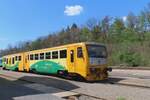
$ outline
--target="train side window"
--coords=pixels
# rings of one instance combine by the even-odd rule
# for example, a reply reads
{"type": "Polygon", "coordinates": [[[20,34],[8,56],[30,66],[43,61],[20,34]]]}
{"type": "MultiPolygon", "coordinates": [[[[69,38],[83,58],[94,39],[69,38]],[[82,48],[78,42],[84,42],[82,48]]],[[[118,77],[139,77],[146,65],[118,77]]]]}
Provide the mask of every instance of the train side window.
{"type": "Polygon", "coordinates": [[[53,51],[52,54],[52,59],[58,59],[58,51],[53,51]]]}
{"type": "Polygon", "coordinates": [[[74,62],[74,50],[71,50],[70,52],[70,56],[71,58],[70,57],[71,62],[74,62]]]}
{"type": "Polygon", "coordinates": [[[6,64],[8,64],[8,57],[6,60],[6,64]]]}
{"type": "Polygon", "coordinates": [[[18,57],[16,55],[15,57],[15,61],[18,61],[18,57]]]}
{"type": "Polygon", "coordinates": [[[28,54],[28,60],[30,60],[30,56],[28,54]]]}
{"type": "Polygon", "coordinates": [[[21,57],[20,55],[18,60],[21,61],[21,57]]]}
{"type": "Polygon", "coordinates": [[[66,58],[67,56],[67,50],[60,50],[60,58],[66,58]]]}
{"type": "Polygon", "coordinates": [[[40,53],[40,60],[43,60],[44,58],[44,53],[40,53]]]}
{"type": "Polygon", "coordinates": [[[35,60],[39,60],[39,54],[35,54],[35,60]]]}
{"type": "Polygon", "coordinates": [[[77,50],[77,56],[78,58],[82,58],[83,56],[83,54],[82,47],[78,47],[77,50]]]}
{"type": "Polygon", "coordinates": [[[30,60],[33,60],[33,54],[30,55],[30,60]]]}
{"type": "Polygon", "coordinates": [[[12,64],[16,63],[15,62],[15,58],[13,56],[12,60],[12,64]]]}
{"type": "Polygon", "coordinates": [[[46,52],[46,59],[51,59],[51,52],[46,52]]]}

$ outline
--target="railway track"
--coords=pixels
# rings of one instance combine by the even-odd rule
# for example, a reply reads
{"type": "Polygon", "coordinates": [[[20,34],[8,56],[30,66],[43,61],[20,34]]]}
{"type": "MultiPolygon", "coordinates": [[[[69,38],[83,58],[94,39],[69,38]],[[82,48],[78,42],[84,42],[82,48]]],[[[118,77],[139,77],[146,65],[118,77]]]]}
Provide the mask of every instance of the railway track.
{"type": "Polygon", "coordinates": [[[132,84],[122,83],[113,82],[109,82],[109,84],[118,85],[123,86],[127,86],[140,88],[150,89],[150,87],[148,86],[144,86],[132,84]]]}

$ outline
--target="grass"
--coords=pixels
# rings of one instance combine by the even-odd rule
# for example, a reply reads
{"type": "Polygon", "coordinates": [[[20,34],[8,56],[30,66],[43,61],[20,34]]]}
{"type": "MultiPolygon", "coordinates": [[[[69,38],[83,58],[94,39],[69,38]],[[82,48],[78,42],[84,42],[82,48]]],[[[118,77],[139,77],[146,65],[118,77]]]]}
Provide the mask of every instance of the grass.
{"type": "Polygon", "coordinates": [[[123,97],[118,97],[117,100],[127,100],[123,97]]]}

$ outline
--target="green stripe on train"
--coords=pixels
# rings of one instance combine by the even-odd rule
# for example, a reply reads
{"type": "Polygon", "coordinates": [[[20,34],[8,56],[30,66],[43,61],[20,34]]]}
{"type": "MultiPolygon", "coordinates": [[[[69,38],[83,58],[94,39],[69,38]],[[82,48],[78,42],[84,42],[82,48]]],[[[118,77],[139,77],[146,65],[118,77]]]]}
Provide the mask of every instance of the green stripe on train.
{"type": "Polygon", "coordinates": [[[11,66],[5,64],[4,67],[5,65],[6,69],[8,69],[14,71],[18,69],[19,63],[18,61],[15,65],[11,66]]]}
{"type": "Polygon", "coordinates": [[[35,70],[34,69],[38,72],[44,73],[57,74],[58,70],[65,70],[65,67],[59,64],[52,61],[41,61],[37,62],[31,66],[31,70],[35,70]]]}

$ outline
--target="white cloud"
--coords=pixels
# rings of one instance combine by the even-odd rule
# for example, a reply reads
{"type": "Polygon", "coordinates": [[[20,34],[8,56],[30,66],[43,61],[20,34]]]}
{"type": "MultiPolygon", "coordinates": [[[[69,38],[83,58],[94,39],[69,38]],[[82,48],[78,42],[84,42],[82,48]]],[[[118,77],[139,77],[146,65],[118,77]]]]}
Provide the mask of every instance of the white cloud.
{"type": "Polygon", "coordinates": [[[127,16],[125,16],[123,17],[122,18],[125,23],[127,19],[127,16]]]}
{"type": "Polygon", "coordinates": [[[78,15],[83,11],[83,7],[79,5],[76,5],[72,6],[66,6],[65,9],[64,13],[68,16],[73,16],[78,15]]]}

